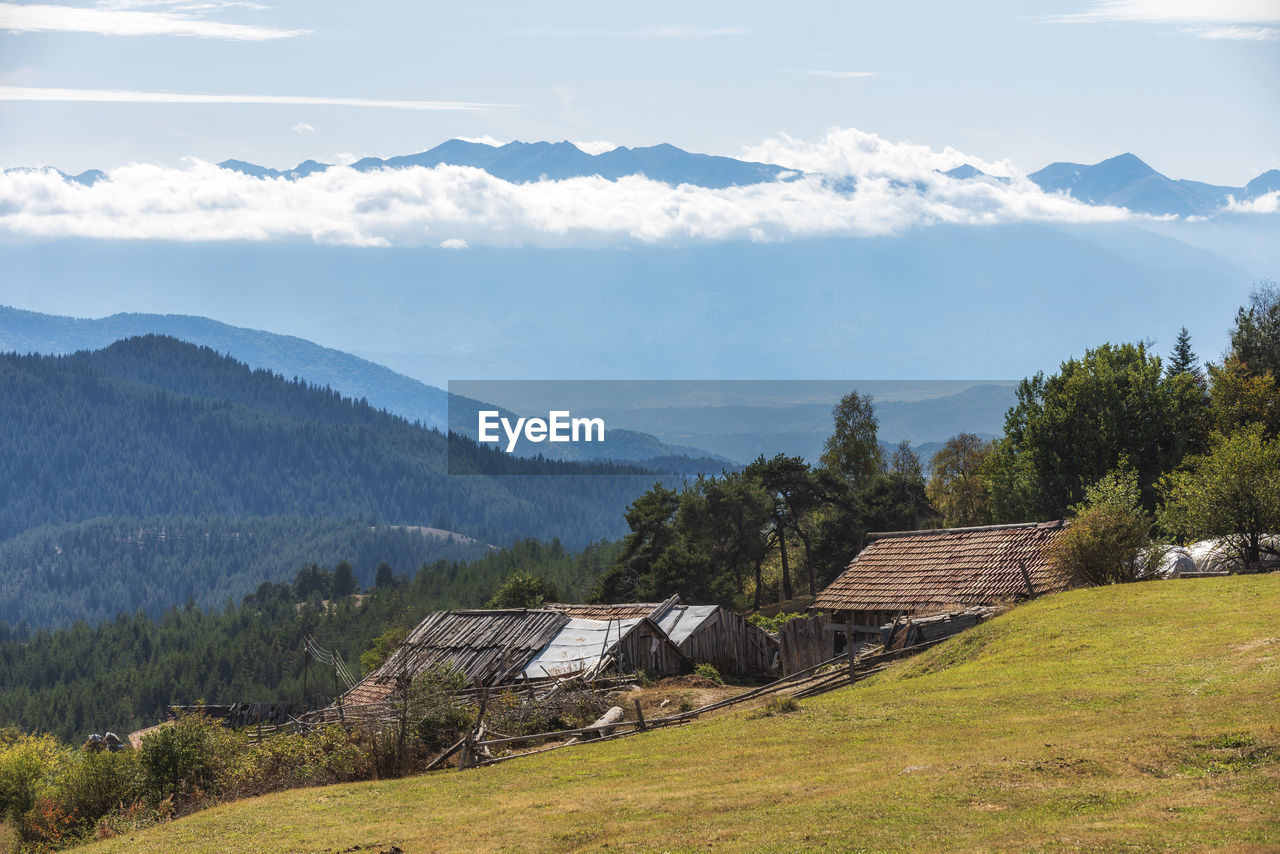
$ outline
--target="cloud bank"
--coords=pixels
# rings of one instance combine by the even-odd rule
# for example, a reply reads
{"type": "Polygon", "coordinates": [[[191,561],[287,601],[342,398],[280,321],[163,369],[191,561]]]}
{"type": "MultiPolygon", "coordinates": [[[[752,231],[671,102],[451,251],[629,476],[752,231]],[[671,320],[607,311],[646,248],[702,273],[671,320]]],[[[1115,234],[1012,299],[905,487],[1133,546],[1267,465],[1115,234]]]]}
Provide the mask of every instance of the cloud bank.
{"type": "Polygon", "coordinates": [[[116,8],[92,8],[56,5],[0,3],[0,29],[12,32],[81,32],[117,36],[144,36],[167,35],[242,41],[263,41],[300,36],[311,32],[303,29],[282,29],[221,22],[169,12],[144,11],[116,8]]]}
{"type": "Polygon", "coordinates": [[[1044,16],[1041,20],[1052,23],[1118,23],[1187,24],[1179,29],[1184,34],[1206,39],[1256,41],[1273,41],[1280,37],[1280,28],[1265,26],[1240,26],[1251,24],[1280,24],[1280,4],[1274,0],[1094,0],[1085,10],[1073,13],[1044,16]]]}
{"type": "Polygon", "coordinates": [[[748,150],[750,157],[815,173],[783,181],[722,189],[668,185],[636,175],[612,181],[596,177],[513,184],[474,168],[445,165],[361,172],[341,166],[297,180],[255,178],[192,159],[182,169],[140,164],[119,167],[90,187],[67,181],[54,170],[12,171],[0,177],[0,231],[20,236],[208,241],[227,240],[293,240],[359,246],[605,246],[734,240],[775,241],[811,237],[888,235],[937,224],[983,225],[1016,222],[1089,222],[1122,220],[1132,215],[1120,208],[1087,206],[1062,195],[1046,194],[1005,163],[987,163],[959,152],[891,142],[856,130],[839,130],[810,145],[786,136],[748,150]],[[966,162],[1010,180],[952,180],[934,170],[966,162]]]}
{"type": "Polygon", "coordinates": [[[512,105],[474,102],[399,100],[335,97],[268,95],[171,93],[163,92],[35,87],[0,86],[0,101],[132,103],[307,105],[341,106],[430,111],[471,111],[507,107],[512,105]]]}

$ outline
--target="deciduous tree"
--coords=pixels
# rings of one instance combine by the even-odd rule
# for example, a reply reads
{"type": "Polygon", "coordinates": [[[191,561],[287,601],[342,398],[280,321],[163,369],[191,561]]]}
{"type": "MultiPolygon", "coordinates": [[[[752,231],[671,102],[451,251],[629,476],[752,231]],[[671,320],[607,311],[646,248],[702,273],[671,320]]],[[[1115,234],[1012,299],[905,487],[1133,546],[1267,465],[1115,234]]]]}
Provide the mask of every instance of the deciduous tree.
{"type": "Polygon", "coordinates": [[[983,525],[990,521],[991,512],[986,479],[983,474],[983,465],[991,450],[993,444],[971,433],[960,433],[948,440],[931,458],[927,497],[942,516],[946,527],[983,525]]]}
{"type": "Polygon", "coordinates": [[[1263,555],[1280,555],[1280,543],[1267,537],[1280,531],[1280,439],[1268,438],[1263,425],[1255,424],[1240,429],[1228,436],[1217,434],[1209,453],[1188,458],[1183,467],[1162,479],[1160,489],[1163,502],[1159,515],[1161,527],[1181,541],[1221,539],[1245,566],[1257,566],[1263,555]]]}

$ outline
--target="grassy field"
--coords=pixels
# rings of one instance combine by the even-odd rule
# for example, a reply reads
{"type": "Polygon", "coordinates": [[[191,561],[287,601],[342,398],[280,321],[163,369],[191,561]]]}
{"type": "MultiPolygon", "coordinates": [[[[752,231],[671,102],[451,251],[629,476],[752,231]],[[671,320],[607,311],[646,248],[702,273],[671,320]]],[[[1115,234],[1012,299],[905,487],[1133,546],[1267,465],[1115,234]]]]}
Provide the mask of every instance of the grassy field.
{"type": "Polygon", "coordinates": [[[95,852],[277,852],[537,850],[982,850],[1134,850],[1226,848],[1241,851],[1280,851],[1280,575],[1150,583],[1070,592],[1028,604],[864,683],[800,703],[800,712],[771,716],[749,711],[620,741],[569,749],[469,772],[288,792],[222,807],[84,849],[95,852]]]}

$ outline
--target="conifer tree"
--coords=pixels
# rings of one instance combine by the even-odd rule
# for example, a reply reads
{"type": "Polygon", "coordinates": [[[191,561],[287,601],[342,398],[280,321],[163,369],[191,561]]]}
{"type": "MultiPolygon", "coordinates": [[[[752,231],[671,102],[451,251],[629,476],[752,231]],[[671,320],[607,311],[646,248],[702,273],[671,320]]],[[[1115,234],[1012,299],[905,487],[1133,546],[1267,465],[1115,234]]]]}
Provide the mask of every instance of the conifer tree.
{"type": "Polygon", "coordinates": [[[1167,369],[1167,376],[1171,377],[1186,373],[1191,373],[1197,376],[1201,375],[1198,358],[1192,349],[1188,330],[1184,325],[1180,330],[1167,369]]]}

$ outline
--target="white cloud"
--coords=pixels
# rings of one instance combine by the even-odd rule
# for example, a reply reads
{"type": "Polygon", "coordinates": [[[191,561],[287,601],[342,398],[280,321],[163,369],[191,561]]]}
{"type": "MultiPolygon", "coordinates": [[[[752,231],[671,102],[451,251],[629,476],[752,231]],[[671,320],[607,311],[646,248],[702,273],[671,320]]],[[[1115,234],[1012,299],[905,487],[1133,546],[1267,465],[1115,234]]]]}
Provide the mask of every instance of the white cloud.
{"type": "Polygon", "coordinates": [[[612,142],[603,140],[599,140],[579,141],[575,140],[571,143],[585,153],[593,155],[599,155],[616,149],[618,145],[612,142]]]}
{"type": "Polygon", "coordinates": [[[123,36],[170,35],[246,41],[260,41],[294,37],[307,34],[309,30],[295,29],[291,30],[221,22],[164,11],[139,11],[130,9],[96,8],[35,4],[19,4],[4,2],[0,4],[0,30],[15,32],[82,32],[123,36]]]}
{"type": "Polygon", "coordinates": [[[311,124],[304,122],[299,122],[290,128],[295,132],[300,134],[309,133],[314,133],[315,129],[311,124]]]}
{"type": "Polygon", "coordinates": [[[1201,38],[1216,40],[1273,41],[1280,39],[1280,29],[1274,27],[1246,26],[1230,25],[1232,26],[1202,27],[1183,27],[1181,32],[1201,38]]]}
{"type": "Polygon", "coordinates": [[[506,143],[488,135],[484,135],[479,137],[456,137],[461,141],[486,145],[493,147],[500,147],[506,143]]]}
{"type": "Polygon", "coordinates": [[[1040,20],[1053,23],[1136,23],[1182,25],[1177,30],[1183,34],[1205,39],[1261,42],[1280,40],[1280,29],[1266,24],[1280,24],[1280,2],[1276,0],[1093,0],[1085,11],[1040,17],[1040,20]]]}
{"type": "Polygon", "coordinates": [[[439,244],[439,248],[446,249],[465,249],[469,247],[467,241],[460,238],[450,238],[443,241],[439,244]]]}
{"type": "Polygon", "coordinates": [[[513,37],[561,38],[680,39],[699,39],[747,35],[751,31],[740,27],[701,27],[677,25],[670,25],[627,29],[610,29],[575,27],[528,27],[504,34],[513,37]]]}
{"type": "Polygon", "coordinates": [[[428,101],[330,97],[223,94],[194,94],[113,90],[0,86],[0,101],[51,101],[129,103],[208,104],[272,104],[340,106],[432,111],[471,111],[512,106],[503,104],[451,101],[428,101]]]}
{"type": "Polygon", "coordinates": [[[1227,206],[1226,211],[1237,213],[1252,213],[1271,214],[1280,213],[1280,190],[1267,193],[1246,201],[1238,201],[1232,198],[1227,206]]]}
{"type": "Polygon", "coordinates": [[[469,167],[445,166],[362,172],[339,166],[297,181],[257,179],[196,160],[181,169],[136,164],[112,170],[108,179],[87,187],[66,181],[51,170],[0,175],[0,232],[35,237],[76,236],[112,239],[214,240],[309,240],[317,243],[371,246],[594,246],[628,244],[664,244],[728,240],[776,241],[807,237],[884,235],[941,223],[980,225],[1022,221],[1088,222],[1121,220],[1132,216],[1123,209],[1087,206],[1062,195],[1047,194],[1025,179],[1001,182],[952,180],[931,170],[952,155],[924,156],[918,147],[883,145],[878,166],[864,156],[851,187],[816,174],[787,181],[721,189],[667,185],[635,175],[612,182],[595,176],[515,185],[469,167]]]}
{"type": "Polygon", "coordinates": [[[1062,23],[1098,23],[1121,22],[1170,23],[1280,23],[1280,4],[1273,0],[1093,0],[1085,11],[1044,17],[1044,20],[1062,23]]]}
{"type": "Polygon", "coordinates": [[[1020,175],[1019,170],[1008,160],[990,162],[949,147],[937,151],[926,146],[903,142],[892,142],[877,135],[852,128],[830,130],[821,140],[811,143],[786,135],[744,148],[743,159],[775,164],[802,171],[867,179],[881,178],[900,181],[931,180],[936,171],[946,171],[967,163],[990,175],[1006,177],[1020,175]]]}
{"type": "Polygon", "coordinates": [[[807,70],[801,73],[813,76],[817,76],[838,79],[856,79],[869,78],[877,76],[877,72],[859,71],[814,70],[807,70]]]}
{"type": "Polygon", "coordinates": [[[163,8],[185,12],[200,12],[221,11],[226,9],[241,8],[264,12],[270,7],[248,0],[98,0],[97,8],[118,10],[163,8]]]}

